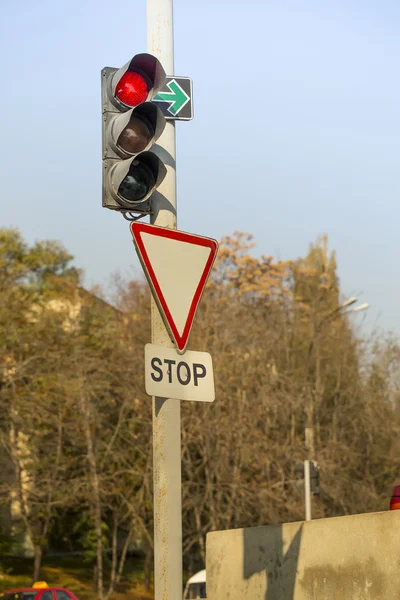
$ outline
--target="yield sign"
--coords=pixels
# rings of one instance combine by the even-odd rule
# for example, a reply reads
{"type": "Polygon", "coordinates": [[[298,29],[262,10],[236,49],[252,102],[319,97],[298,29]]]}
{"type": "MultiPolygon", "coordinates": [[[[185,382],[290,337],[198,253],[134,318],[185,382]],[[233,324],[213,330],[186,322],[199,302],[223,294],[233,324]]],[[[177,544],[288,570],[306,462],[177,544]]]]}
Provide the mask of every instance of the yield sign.
{"type": "Polygon", "coordinates": [[[146,276],[166,326],[175,342],[179,353],[183,354],[185,350],[196,311],[203,291],[217,252],[218,246],[217,242],[213,239],[142,223],[134,222],[130,226],[135,246],[146,276]]]}

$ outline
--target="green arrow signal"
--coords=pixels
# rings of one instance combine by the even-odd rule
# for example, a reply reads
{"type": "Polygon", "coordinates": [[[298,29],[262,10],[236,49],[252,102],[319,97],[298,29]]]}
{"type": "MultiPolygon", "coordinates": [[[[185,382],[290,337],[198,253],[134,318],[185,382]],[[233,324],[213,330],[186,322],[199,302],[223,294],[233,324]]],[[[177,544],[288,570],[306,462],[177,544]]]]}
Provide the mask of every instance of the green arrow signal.
{"type": "Polygon", "coordinates": [[[187,94],[177,82],[173,78],[167,85],[167,86],[171,92],[160,92],[154,97],[154,101],[160,101],[167,102],[171,103],[168,110],[172,115],[176,116],[187,103],[191,99],[187,94]]]}

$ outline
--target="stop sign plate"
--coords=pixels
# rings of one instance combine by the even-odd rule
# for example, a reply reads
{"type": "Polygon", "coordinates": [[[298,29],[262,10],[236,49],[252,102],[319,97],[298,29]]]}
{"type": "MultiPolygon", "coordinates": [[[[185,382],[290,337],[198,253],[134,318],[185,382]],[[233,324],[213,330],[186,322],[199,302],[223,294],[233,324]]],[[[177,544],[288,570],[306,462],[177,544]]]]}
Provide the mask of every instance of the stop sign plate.
{"type": "Polygon", "coordinates": [[[152,344],[145,344],[145,388],[147,393],[152,396],[183,400],[210,402],[215,400],[215,391],[212,361],[211,354],[204,352],[186,351],[183,355],[178,353],[176,349],[152,344]]]}

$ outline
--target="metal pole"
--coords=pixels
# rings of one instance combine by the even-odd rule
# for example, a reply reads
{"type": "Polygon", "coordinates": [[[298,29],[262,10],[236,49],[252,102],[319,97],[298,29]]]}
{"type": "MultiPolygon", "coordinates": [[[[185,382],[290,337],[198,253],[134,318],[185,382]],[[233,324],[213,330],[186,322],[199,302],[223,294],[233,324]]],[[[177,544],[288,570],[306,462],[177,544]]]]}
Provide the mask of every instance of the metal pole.
{"type": "MultiPolygon", "coordinates": [[[[182,518],[181,495],[181,442],[180,419],[180,401],[154,397],[153,402],[153,460],[154,482],[154,553],[155,571],[154,576],[155,600],[179,600],[182,596],[182,518]]],[[[173,44],[173,0],[147,0],[147,41],[148,51],[159,59],[168,75],[174,75],[173,44]]],[[[151,224],[176,229],[176,183],[175,160],[175,128],[173,122],[168,121],[159,143],[169,155],[166,165],[167,175],[153,198],[154,213],[151,218],[151,224]]],[[[151,309],[152,329],[152,343],[169,347],[173,345],[168,335],[157,307],[152,299],[151,309]]]]}
{"type": "Polygon", "coordinates": [[[311,497],[310,474],[310,461],[305,459],[304,464],[304,478],[305,500],[305,520],[308,521],[312,520],[311,511],[311,497]]]}

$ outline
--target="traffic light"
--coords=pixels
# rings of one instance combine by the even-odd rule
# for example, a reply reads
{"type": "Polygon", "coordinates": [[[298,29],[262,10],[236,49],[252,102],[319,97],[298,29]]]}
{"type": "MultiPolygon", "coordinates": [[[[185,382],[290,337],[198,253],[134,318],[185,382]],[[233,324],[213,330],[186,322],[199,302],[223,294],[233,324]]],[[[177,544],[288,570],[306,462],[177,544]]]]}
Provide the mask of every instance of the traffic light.
{"type": "Polygon", "coordinates": [[[305,461],[302,463],[298,463],[294,465],[294,470],[296,474],[302,476],[294,483],[295,487],[299,487],[303,488],[305,481],[305,471],[308,467],[309,471],[310,487],[310,492],[314,495],[320,495],[320,469],[318,463],[315,461],[305,461]]]}
{"type": "Polygon", "coordinates": [[[318,463],[315,461],[309,461],[310,477],[310,491],[315,495],[320,495],[320,471],[318,463]]]}
{"type": "Polygon", "coordinates": [[[125,213],[138,213],[147,214],[151,212],[151,196],[165,177],[166,167],[157,154],[158,148],[153,146],[165,128],[165,118],[160,109],[151,101],[165,84],[166,76],[160,62],[152,55],[144,53],[136,55],[120,69],[106,67],[102,71],[102,131],[103,153],[103,181],[102,206],[125,213]]]}

